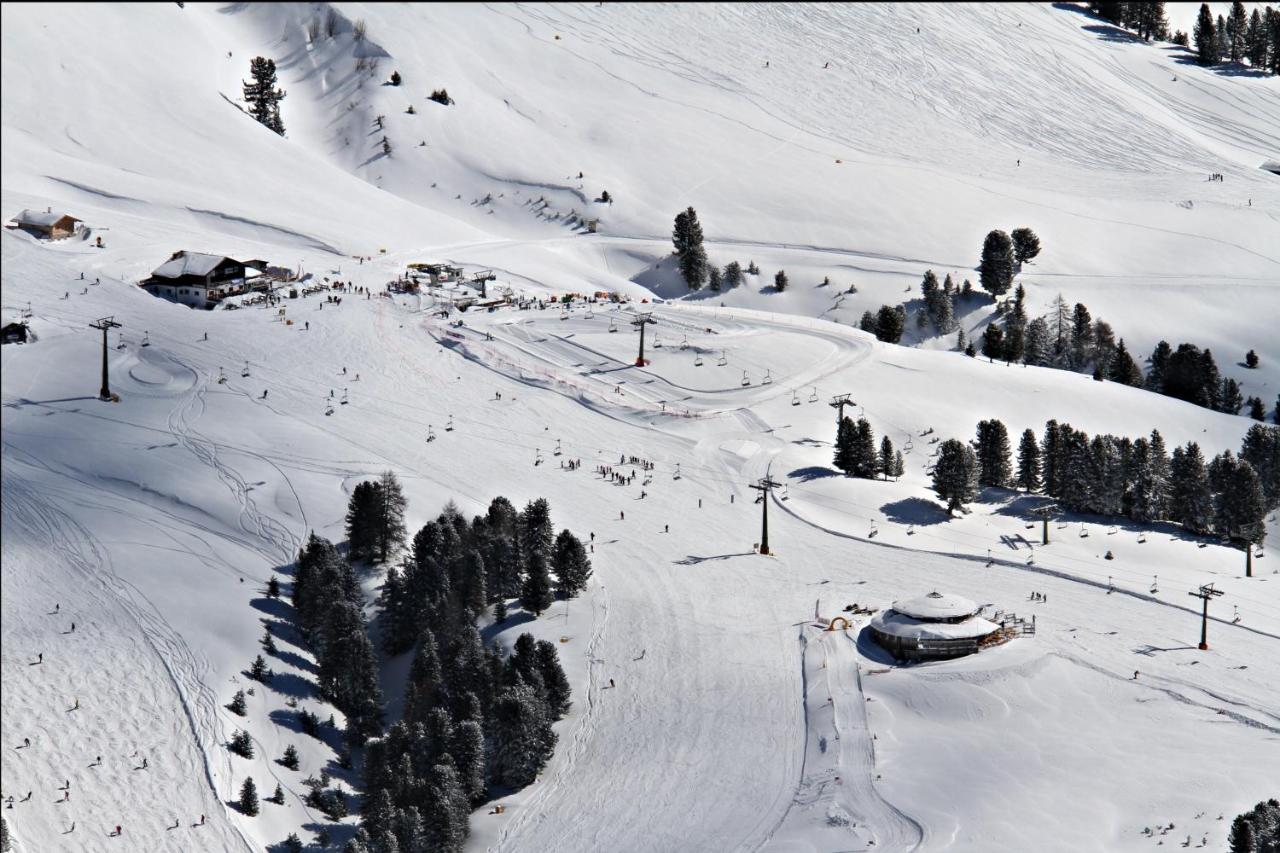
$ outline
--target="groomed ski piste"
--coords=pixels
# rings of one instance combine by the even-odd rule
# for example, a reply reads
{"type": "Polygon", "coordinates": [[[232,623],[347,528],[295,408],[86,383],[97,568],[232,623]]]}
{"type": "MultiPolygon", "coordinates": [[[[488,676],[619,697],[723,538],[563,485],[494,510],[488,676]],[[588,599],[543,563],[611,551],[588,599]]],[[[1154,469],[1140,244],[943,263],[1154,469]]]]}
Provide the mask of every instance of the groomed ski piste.
{"type": "MultiPolygon", "coordinates": [[[[391,468],[404,483],[412,532],[452,500],[470,517],[496,496],[549,499],[556,526],[595,536],[590,590],[534,619],[519,609],[483,636],[509,644],[525,630],[557,644],[574,692],[554,756],[536,783],[474,813],[468,850],[1136,851],[1191,842],[1222,850],[1231,817],[1274,794],[1280,757],[1280,599],[1275,524],[1248,580],[1242,551],[1165,526],[1072,515],[1051,522],[1049,546],[1027,512],[1039,499],[994,489],[951,520],[927,487],[933,437],[971,439],[978,420],[1000,418],[1014,435],[1054,418],[1085,430],[1235,451],[1252,421],[1075,373],[964,358],[943,338],[889,346],[854,328],[862,311],[909,300],[925,269],[970,279],[982,237],[992,227],[1034,226],[1046,249],[1020,276],[1034,315],[1060,292],[1108,320],[1138,356],[1162,339],[1213,348],[1224,371],[1272,406],[1280,380],[1273,328],[1280,313],[1280,189],[1257,165],[1280,148],[1280,90],[1275,79],[1193,67],[1171,46],[1138,44],[1070,6],[729,7],[557,6],[421,7],[339,4],[341,33],[308,45],[305,24],[328,6],[3,6],[3,215],[50,206],[84,218],[93,237],[46,243],[19,232],[0,233],[4,323],[27,317],[36,341],[3,349],[3,765],[4,814],[18,850],[256,850],[327,827],[339,850],[359,816],[335,824],[305,806],[303,779],[325,768],[356,793],[360,775],[336,768],[334,747],[295,731],[290,699],[326,718],[308,649],[281,640],[270,688],[246,679],[265,620],[288,617],[262,590],[273,573],[283,580],[309,531],[339,541],[353,485],[391,468]],[[878,608],[937,589],[1031,619],[1037,632],[969,658],[904,667],[875,646],[848,604],[878,608]],[[179,248],[261,258],[373,291],[309,294],[274,306],[198,312],[148,296],[135,283],[179,248]],[[490,287],[528,305],[438,314],[445,294],[388,294],[385,285],[420,260],[495,271],[490,287]],[[841,478],[831,466],[836,394],[906,453],[898,482],[841,478]],[[688,204],[700,212],[712,261],[761,265],[739,289],[687,296],[670,260],[669,223],[688,204]],[[288,139],[255,125],[234,106],[251,55],[279,63],[288,139]],[[287,799],[249,818],[232,806],[245,775],[287,799]],[[768,498],[770,557],[757,555],[762,508],[750,486],[767,475],[784,484],[768,498]],[[111,403],[97,400],[102,339],[88,324],[108,315],[111,403]],[[626,487],[594,472],[632,456],[655,463],[626,487]],[[1210,604],[1209,651],[1199,651],[1201,584],[1226,593],[1210,604]],[[225,743],[245,726],[258,746],[252,761],[230,755],[225,743]],[[548,297],[599,291],[619,297],[564,309],[548,297]],[[374,116],[384,115],[394,155],[377,157],[374,116]],[[636,366],[639,313],[650,313],[644,366],[636,366]],[[566,223],[569,212],[600,218],[597,234],[566,223]],[[222,707],[251,685],[247,718],[222,707]],[[275,761],[291,742],[302,754],[299,772],[275,761]],[[423,97],[440,84],[458,101],[447,109],[423,97]],[[361,84],[360,57],[381,57],[377,76],[361,84]],[[785,294],[766,286],[785,267],[793,283],[785,294]],[[1235,365],[1251,347],[1263,357],[1257,371],[1235,365]],[[406,86],[380,86],[394,67],[406,86]]],[[[389,721],[398,716],[407,656],[384,664],[389,721]]],[[[961,319],[971,339],[990,321],[991,303],[976,299],[961,319]]],[[[382,569],[363,574],[373,619],[382,569]]]]}

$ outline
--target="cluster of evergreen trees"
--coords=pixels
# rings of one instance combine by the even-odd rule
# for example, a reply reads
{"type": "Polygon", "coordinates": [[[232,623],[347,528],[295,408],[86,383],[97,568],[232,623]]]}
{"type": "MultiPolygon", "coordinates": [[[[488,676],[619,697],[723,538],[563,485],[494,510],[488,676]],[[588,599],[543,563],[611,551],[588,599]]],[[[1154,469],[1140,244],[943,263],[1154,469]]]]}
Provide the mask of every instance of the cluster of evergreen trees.
{"type": "Polygon", "coordinates": [[[250,69],[251,81],[243,82],[243,98],[249,105],[250,115],[257,121],[283,137],[285,130],[280,114],[279,103],[286,95],[285,91],[276,87],[277,81],[275,62],[271,59],[259,56],[252,59],[250,69]]]}
{"type": "Polygon", "coordinates": [[[550,607],[556,593],[568,599],[583,591],[591,574],[590,560],[581,541],[570,530],[554,531],[546,499],[531,500],[519,513],[505,496],[493,499],[486,514],[467,521],[451,502],[435,520],[424,525],[414,537],[410,554],[401,567],[388,570],[382,593],[383,622],[382,639],[384,650],[393,655],[414,648],[424,627],[443,637],[453,637],[492,603],[496,621],[505,619],[505,600],[518,597],[525,610],[538,615],[550,607]]]}
{"type": "Polygon", "coordinates": [[[1218,15],[1216,21],[1207,3],[1201,5],[1193,32],[1193,36],[1197,60],[1202,66],[1211,66],[1226,61],[1237,63],[1247,61],[1253,68],[1280,74],[1280,13],[1268,6],[1262,14],[1255,8],[1250,16],[1242,3],[1237,0],[1232,5],[1229,16],[1218,15]]]}
{"type": "Polygon", "coordinates": [[[1238,816],[1233,820],[1228,840],[1230,853],[1280,853],[1280,801],[1272,798],[1264,802],[1259,803],[1250,811],[1238,816]]]}
{"type": "Polygon", "coordinates": [[[1118,25],[1131,29],[1145,40],[1165,40],[1168,36],[1167,22],[1164,2],[1117,2],[1089,2],[1089,8],[1098,15],[1118,25]]]}
{"type": "Polygon", "coordinates": [[[382,696],[379,683],[377,658],[366,629],[363,594],[354,570],[331,543],[313,533],[298,557],[292,594],[298,628],[309,643],[317,659],[319,672],[318,683],[320,693],[346,715],[348,744],[358,745],[382,731],[382,696]]]}
{"type": "Polygon", "coordinates": [[[878,312],[874,314],[869,311],[864,312],[860,321],[860,328],[875,335],[877,339],[889,343],[898,343],[901,339],[906,323],[906,309],[901,305],[894,306],[882,305],[878,312]]]}
{"type": "MultiPolygon", "coordinates": [[[[681,274],[690,290],[699,290],[705,285],[711,290],[717,292],[742,285],[744,274],[757,276],[761,273],[754,261],[750,261],[745,271],[739,261],[731,261],[722,270],[709,262],[703,244],[703,231],[694,208],[690,207],[676,215],[672,237],[674,251],[681,274]]],[[[774,278],[775,289],[780,292],[786,290],[789,284],[785,271],[779,271],[774,278]]]]}
{"type": "Polygon", "coordinates": [[[349,557],[354,560],[385,562],[402,543],[405,535],[404,513],[407,503],[402,490],[393,472],[385,471],[378,481],[365,481],[356,485],[349,501],[346,523],[349,557]]]}
{"type": "Polygon", "coordinates": [[[921,289],[924,302],[924,311],[917,316],[920,325],[931,324],[938,334],[948,334],[957,330],[958,323],[955,317],[955,299],[961,292],[954,284],[949,273],[940,286],[933,270],[927,270],[921,284],[921,289]]]}
{"type": "Polygon", "coordinates": [[[1021,264],[1027,263],[1040,253],[1039,237],[1029,228],[1016,228],[1011,235],[1001,230],[992,230],[985,238],[979,265],[980,285],[993,296],[997,298],[1007,293],[1012,286],[1014,276],[1021,264]]]}
{"type": "Polygon", "coordinates": [[[1255,424],[1246,435],[1238,458],[1227,450],[1207,464],[1194,441],[1168,454],[1159,431],[1135,440],[1111,435],[1091,436],[1068,425],[1050,419],[1039,442],[1030,428],[1023,433],[1019,447],[1016,475],[1011,471],[1008,436],[999,420],[980,423],[975,445],[979,480],[984,486],[1017,486],[1027,491],[1041,491],[1055,498],[1065,510],[1126,517],[1140,523],[1167,520],[1177,522],[1196,534],[1213,533],[1236,541],[1261,542],[1265,531],[1262,523],[1266,512],[1280,505],[1280,429],[1255,424]]]}
{"type": "Polygon", "coordinates": [[[896,450],[890,438],[884,435],[878,451],[872,429],[866,418],[859,418],[856,423],[846,415],[839,422],[835,444],[834,465],[848,476],[874,479],[882,474],[885,478],[902,476],[904,469],[904,460],[901,452],[896,450]]]}

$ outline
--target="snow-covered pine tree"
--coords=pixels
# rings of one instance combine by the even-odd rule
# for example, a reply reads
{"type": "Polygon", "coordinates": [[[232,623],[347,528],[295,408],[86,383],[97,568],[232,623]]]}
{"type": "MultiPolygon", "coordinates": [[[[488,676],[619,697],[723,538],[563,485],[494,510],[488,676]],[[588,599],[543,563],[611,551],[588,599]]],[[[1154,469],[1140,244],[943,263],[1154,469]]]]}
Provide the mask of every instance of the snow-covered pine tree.
{"type": "Polygon", "coordinates": [[[254,749],[252,739],[247,730],[236,730],[233,734],[230,740],[228,748],[233,753],[245,758],[252,758],[254,755],[254,749]]]}
{"type": "Polygon", "coordinates": [[[550,581],[546,554],[538,550],[533,550],[529,555],[526,565],[526,572],[520,596],[521,605],[527,611],[535,615],[539,615],[550,607],[554,600],[550,581]]]}
{"type": "Polygon", "coordinates": [[[534,661],[543,683],[548,708],[554,721],[563,717],[570,705],[571,688],[562,667],[554,644],[546,640],[540,640],[535,643],[533,653],[534,661]]]}
{"type": "Polygon", "coordinates": [[[1185,448],[1175,448],[1171,461],[1169,514],[1171,518],[1193,533],[1202,534],[1208,531],[1212,523],[1213,509],[1212,493],[1203,457],[1197,443],[1189,442],[1185,448]]]}
{"type": "Polygon", "coordinates": [[[903,454],[899,449],[894,455],[892,475],[895,479],[895,481],[905,473],[905,466],[903,454]]]}
{"type": "Polygon", "coordinates": [[[976,452],[978,464],[978,483],[983,486],[1006,487],[1010,479],[1010,444],[1006,427],[1000,420],[993,419],[979,422],[977,429],[976,452]]]}
{"type": "Polygon", "coordinates": [[[1041,249],[1039,238],[1032,229],[1024,227],[1013,230],[1011,236],[1015,261],[1020,264],[1027,263],[1038,255],[1041,249]]]}
{"type": "Polygon", "coordinates": [[[524,787],[532,782],[553,751],[557,738],[544,704],[528,684],[520,683],[506,689],[494,704],[489,734],[492,741],[491,772],[496,783],[516,788],[524,787]]]}
{"type": "Polygon", "coordinates": [[[1040,450],[1036,435],[1032,429],[1026,429],[1022,435],[1020,442],[1018,460],[1017,486],[1027,492],[1033,492],[1038,491],[1041,485],[1040,472],[1040,450]]]}
{"type": "Polygon", "coordinates": [[[833,462],[836,468],[848,476],[853,476],[856,468],[855,443],[857,430],[851,418],[845,415],[839,422],[835,444],[835,450],[833,462]]]}
{"type": "Polygon", "coordinates": [[[972,449],[964,443],[956,439],[950,439],[941,443],[932,478],[933,490],[946,505],[949,518],[958,510],[963,510],[964,505],[976,497],[978,470],[977,461],[972,449]]]}
{"type": "Polygon", "coordinates": [[[439,693],[442,682],[442,670],[434,634],[424,627],[411,666],[409,676],[406,683],[403,704],[403,719],[410,724],[423,721],[429,712],[439,704],[439,693]]]}
{"type": "Polygon", "coordinates": [[[254,119],[278,134],[283,135],[285,131],[279,112],[279,101],[285,97],[286,92],[276,87],[277,80],[275,63],[271,59],[259,56],[252,59],[250,66],[251,81],[243,82],[243,98],[249,106],[249,113],[254,119]]]}
{"type": "Polygon", "coordinates": [[[1257,369],[1259,362],[1259,358],[1256,351],[1250,349],[1245,356],[1245,364],[1250,369],[1257,369]]]}
{"type": "Polygon", "coordinates": [[[783,292],[787,289],[789,282],[788,278],[784,270],[780,270],[775,274],[774,281],[774,287],[777,292],[783,292]]]}
{"type": "Polygon", "coordinates": [[[703,232],[695,210],[691,206],[676,215],[672,239],[682,277],[691,290],[700,289],[706,277],[708,264],[703,242],[703,232]]]}
{"type": "Polygon", "coordinates": [[[711,264],[708,268],[708,286],[711,291],[718,292],[722,291],[723,281],[723,277],[719,268],[711,264]]]}
{"type": "Polygon", "coordinates": [[[280,764],[288,769],[295,771],[299,769],[299,756],[296,747],[290,743],[286,747],[280,760],[280,764]]]}
{"type": "Polygon", "coordinates": [[[281,784],[278,782],[273,793],[269,799],[269,801],[282,806],[284,802],[284,792],[281,784]]]}
{"type": "Polygon", "coordinates": [[[1141,370],[1127,349],[1123,338],[1121,338],[1110,361],[1110,367],[1108,377],[1111,381],[1135,387],[1142,387],[1144,381],[1141,370]]]}
{"type": "Polygon", "coordinates": [[[464,719],[455,726],[453,739],[450,746],[450,754],[454,757],[463,791],[469,802],[474,806],[484,801],[487,791],[485,780],[486,773],[484,736],[481,721],[477,719],[464,719]]]}
{"type": "Polygon", "coordinates": [[[1247,54],[1248,16],[1243,4],[1240,0],[1236,0],[1232,4],[1229,16],[1226,23],[1226,29],[1228,36],[1228,56],[1231,62],[1241,62],[1247,54]]]}
{"type": "Polygon", "coordinates": [[[1218,15],[1216,19],[1215,28],[1215,45],[1217,60],[1220,63],[1228,55],[1230,47],[1226,21],[1223,15],[1218,15]]]}
{"type": "Polygon", "coordinates": [[[468,831],[470,804],[460,782],[457,770],[451,760],[443,760],[430,769],[428,777],[428,794],[423,815],[428,844],[427,849],[441,853],[461,853],[468,831]]]}
{"type": "Polygon", "coordinates": [[[895,452],[893,444],[889,436],[885,435],[882,439],[880,449],[880,470],[885,479],[893,476],[894,468],[894,456],[895,452]]]}
{"type": "Polygon", "coordinates": [[[874,439],[874,434],[871,426],[865,418],[859,418],[855,425],[853,444],[854,476],[870,479],[876,478],[879,466],[879,457],[874,439]]]}
{"type": "Polygon", "coordinates": [[[249,675],[253,679],[263,683],[268,683],[271,673],[267,666],[265,659],[260,653],[256,657],[250,668],[249,675]]]}
{"type": "Polygon", "coordinates": [[[404,513],[407,505],[402,489],[393,471],[387,470],[381,475],[377,492],[377,538],[376,547],[379,561],[384,562],[397,550],[402,546],[405,533],[404,513]]]}
{"type": "Polygon", "coordinates": [[[247,713],[247,706],[244,690],[238,690],[234,695],[231,701],[226,707],[233,713],[239,716],[245,716],[247,713]]]}
{"type": "Polygon", "coordinates": [[[1156,346],[1148,360],[1150,367],[1145,384],[1148,389],[1158,393],[1167,393],[1165,389],[1166,376],[1172,356],[1172,349],[1166,341],[1161,340],[1156,346]]]}
{"type": "Polygon", "coordinates": [[[1243,440],[1239,458],[1249,463],[1260,476],[1268,509],[1280,508],[1280,430],[1275,427],[1256,424],[1251,426],[1243,440]]]}
{"type": "Polygon", "coordinates": [[[993,361],[997,358],[1004,358],[1004,334],[1002,329],[997,323],[993,322],[985,328],[982,340],[982,355],[993,361]]]}
{"type": "Polygon", "coordinates": [[[993,230],[985,237],[980,263],[980,285],[996,299],[1005,294],[1012,285],[1014,270],[1014,258],[1012,241],[1009,235],[1001,230],[993,230]]]}
{"type": "Polygon", "coordinates": [[[1236,459],[1226,478],[1226,488],[1214,498],[1217,509],[1215,523],[1216,531],[1236,542],[1258,544],[1265,538],[1265,520],[1267,505],[1261,480],[1252,465],[1242,459],[1236,459]]]}
{"type": "Polygon", "coordinates": [[[1080,370],[1087,366],[1093,359],[1094,330],[1091,316],[1086,306],[1078,302],[1073,309],[1071,325],[1071,346],[1069,362],[1073,370],[1080,370]]]}
{"type": "Polygon", "coordinates": [[[268,580],[266,593],[269,598],[276,599],[280,598],[280,588],[278,579],[273,573],[268,580]]]}
{"type": "Polygon", "coordinates": [[[1052,354],[1049,327],[1047,321],[1040,316],[1028,322],[1023,346],[1025,363],[1032,366],[1045,366],[1051,362],[1052,354]]]}
{"type": "Polygon", "coordinates": [[[1099,318],[1093,323],[1093,360],[1097,370],[1105,377],[1110,375],[1111,367],[1115,357],[1117,346],[1114,333],[1109,323],[1099,318]]]}
{"type": "Polygon", "coordinates": [[[1219,397],[1219,410],[1230,414],[1237,414],[1244,401],[1237,380],[1229,377],[1222,380],[1221,391],[1219,397]]]}
{"type": "Polygon", "coordinates": [[[584,590],[592,572],[589,558],[586,550],[579,539],[566,528],[557,537],[553,553],[552,566],[557,576],[557,591],[563,598],[572,598],[584,590]]]}
{"type": "Polygon", "coordinates": [[[1088,494],[1087,502],[1080,507],[1106,516],[1116,516],[1121,514],[1125,489],[1124,469],[1117,441],[1111,435],[1100,435],[1093,438],[1089,445],[1088,494]]]}
{"type": "Polygon", "coordinates": [[[7,822],[4,818],[0,817],[0,850],[4,853],[9,853],[12,849],[12,844],[9,833],[7,822]]]}
{"type": "Polygon", "coordinates": [[[859,323],[859,328],[863,331],[873,334],[877,334],[877,325],[876,316],[870,310],[866,310],[862,316],[859,323]]]}
{"type": "Polygon", "coordinates": [[[905,328],[905,310],[901,305],[897,306],[882,305],[875,319],[875,327],[874,332],[879,340],[889,343],[898,343],[905,328]]]}
{"type": "Polygon", "coordinates": [[[259,801],[255,783],[251,777],[246,777],[242,785],[238,802],[241,812],[249,816],[255,816],[259,814],[259,801]]]}
{"type": "Polygon", "coordinates": [[[352,492],[345,521],[349,557],[354,560],[369,560],[375,555],[377,539],[377,507],[380,503],[380,498],[375,494],[379,489],[379,484],[370,480],[356,484],[352,492]]]}
{"type": "Polygon", "coordinates": [[[723,274],[723,279],[725,287],[730,289],[739,286],[742,281],[743,272],[740,263],[735,260],[725,266],[723,274]]]}
{"type": "Polygon", "coordinates": [[[1256,396],[1250,396],[1245,402],[1250,418],[1257,421],[1265,421],[1266,415],[1266,410],[1265,405],[1261,398],[1256,396]]]}
{"type": "Polygon", "coordinates": [[[503,625],[508,617],[508,608],[505,599],[500,598],[493,604],[493,620],[496,625],[503,625]]]}
{"type": "Polygon", "coordinates": [[[1268,45],[1268,34],[1259,10],[1255,8],[1251,14],[1246,36],[1247,51],[1250,65],[1256,69],[1265,69],[1267,65],[1268,45]]]}

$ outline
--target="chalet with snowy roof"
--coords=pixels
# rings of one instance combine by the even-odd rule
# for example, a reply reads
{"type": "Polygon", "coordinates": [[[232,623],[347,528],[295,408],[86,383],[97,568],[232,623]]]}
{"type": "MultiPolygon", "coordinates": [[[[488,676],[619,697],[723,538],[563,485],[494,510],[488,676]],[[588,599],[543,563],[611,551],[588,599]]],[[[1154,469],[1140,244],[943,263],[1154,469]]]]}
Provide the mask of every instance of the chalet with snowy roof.
{"type": "Polygon", "coordinates": [[[982,609],[972,601],[961,596],[934,592],[917,598],[895,601],[892,607],[876,614],[870,622],[870,630],[877,643],[899,659],[916,661],[946,659],[968,655],[1026,632],[1018,620],[989,619],[979,615],[982,609]]]}
{"type": "Polygon", "coordinates": [[[26,209],[13,218],[11,227],[17,228],[40,238],[54,240],[70,237],[81,231],[84,226],[84,222],[61,211],[55,211],[48,208],[43,212],[26,209]]]}
{"type": "Polygon", "coordinates": [[[246,285],[246,267],[244,263],[225,256],[185,251],[177,251],[169,260],[153,271],[152,276],[139,285],[153,295],[196,308],[211,308],[224,297],[245,292],[246,285]]]}

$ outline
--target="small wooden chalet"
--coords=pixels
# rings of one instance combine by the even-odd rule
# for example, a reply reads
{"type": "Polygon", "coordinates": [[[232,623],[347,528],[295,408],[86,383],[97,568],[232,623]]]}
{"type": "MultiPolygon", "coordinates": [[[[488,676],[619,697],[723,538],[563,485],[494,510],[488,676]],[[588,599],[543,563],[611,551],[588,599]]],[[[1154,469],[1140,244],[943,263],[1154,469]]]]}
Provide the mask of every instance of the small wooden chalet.
{"type": "Polygon", "coordinates": [[[151,277],[140,283],[152,295],[197,308],[211,308],[224,297],[245,292],[246,286],[245,264],[229,257],[195,252],[179,251],[153,272],[151,277]]]}
{"type": "Polygon", "coordinates": [[[54,211],[50,208],[43,212],[26,209],[13,218],[13,226],[40,238],[53,240],[66,238],[74,235],[84,228],[84,222],[61,211],[54,211]]]}

